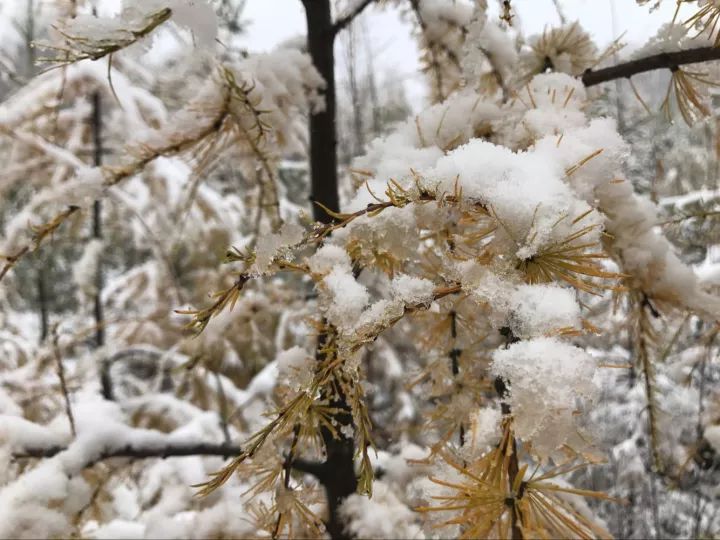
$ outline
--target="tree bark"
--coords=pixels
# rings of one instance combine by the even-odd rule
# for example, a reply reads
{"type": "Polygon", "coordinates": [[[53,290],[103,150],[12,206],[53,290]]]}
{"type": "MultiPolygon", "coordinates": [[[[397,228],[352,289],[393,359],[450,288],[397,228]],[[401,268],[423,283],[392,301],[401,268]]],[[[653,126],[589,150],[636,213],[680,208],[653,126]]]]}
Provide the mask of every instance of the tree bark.
{"type": "MultiPolygon", "coordinates": [[[[306,13],[308,40],[308,49],[315,67],[326,83],[324,93],[325,109],[310,115],[310,147],[311,201],[322,205],[332,211],[339,211],[337,156],[335,69],[334,62],[334,39],[340,28],[333,25],[330,0],[302,0],[306,13]]],[[[317,465],[315,473],[326,492],[328,511],[327,530],[332,539],[348,538],[339,515],[339,508],[343,500],[356,491],[357,483],[354,467],[354,441],[352,437],[335,436],[323,426],[321,430],[326,452],[325,462],[317,465]]],[[[341,395],[332,400],[332,405],[341,411],[333,416],[340,426],[353,423],[345,397],[341,395]]],[[[325,346],[332,338],[333,329],[329,326],[329,330],[319,336],[316,354],[319,363],[325,359],[325,346]]],[[[313,216],[316,221],[329,224],[334,218],[319,204],[313,204],[313,216]]]]}
{"type": "MultiPolygon", "coordinates": [[[[333,540],[350,538],[349,534],[344,530],[344,524],[340,518],[339,509],[344,499],[356,492],[358,484],[354,466],[355,445],[353,437],[344,434],[342,428],[346,426],[353,426],[353,416],[345,395],[338,381],[337,386],[330,384],[323,390],[323,397],[329,401],[329,406],[339,411],[333,415],[337,434],[333,432],[325,426],[321,426],[321,433],[326,451],[326,458],[318,478],[325,488],[328,507],[328,520],[326,524],[327,530],[333,540]]],[[[316,356],[318,361],[323,361],[326,357],[324,350],[332,339],[335,331],[331,326],[328,331],[319,337],[316,356]]]]}
{"type": "MultiPolygon", "coordinates": [[[[322,205],[335,212],[339,211],[337,159],[336,112],[336,99],[334,57],[334,44],[335,30],[332,20],[330,0],[302,0],[306,14],[308,38],[308,48],[315,67],[326,83],[324,92],[325,104],[324,110],[310,114],[310,147],[311,201],[322,205]]],[[[313,218],[323,223],[329,223],[334,219],[319,204],[313,204],[313,218]]]]}

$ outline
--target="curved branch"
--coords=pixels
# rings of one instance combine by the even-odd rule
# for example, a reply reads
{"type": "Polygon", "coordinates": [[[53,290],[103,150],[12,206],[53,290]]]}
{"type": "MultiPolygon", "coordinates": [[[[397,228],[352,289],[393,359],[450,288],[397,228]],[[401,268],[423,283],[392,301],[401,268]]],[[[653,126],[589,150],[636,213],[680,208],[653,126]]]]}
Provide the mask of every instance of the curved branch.
{"type": "Polygon", "coordinates": [[[334,23],[332,29],[333,36],[337,35],[341,31],[346,27],[370,5],[376,0],[360,0],[357,5],[352,8],[348,13],[338,18],[334,23]]]}
{"type": "Polygon", "coordinates": [[[660,69],[676,69],[681,65],[720,60],[720,47],[707,46],[669,53],[662,53],[619,64],[611,67],[595,70],[586,70],[581,79],[583,84],[587,87],[622,78],[629,78],[637,74],[660,69]]]}
{"type": "MultiPolygon", "coordinates": [[[[171,457],[204,456],[218,456],[227,458],[242,454],[242,449],[238,446],[222,444],[206,443],[185,444],[181,443],[167,444],[159,446],[135,446],[131,444],[118,448],[112,448],[102,452],[99,456],[85,464],[85,467],[89,467],[101,461],[114,458],[124,458],[141,459],[156,458],[165,459],[171,457]]],[[[52,446],[44,448],[28,448],[18,453],[13,454],[13,459],[46,458],[52,457],[68,449],[61,446],[52,446]]]]}

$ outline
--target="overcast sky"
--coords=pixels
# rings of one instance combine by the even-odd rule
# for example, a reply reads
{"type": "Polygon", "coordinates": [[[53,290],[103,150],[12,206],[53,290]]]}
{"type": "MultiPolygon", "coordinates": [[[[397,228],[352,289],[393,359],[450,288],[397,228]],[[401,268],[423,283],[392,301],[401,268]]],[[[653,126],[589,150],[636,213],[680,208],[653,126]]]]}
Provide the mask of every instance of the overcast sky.
{"type": "MultiPolygon", "coordinates": [[[[592,35],[601,48],[624,32],[623,41],[629,44],[629,49],[642,44],[657,31],[661,24],[671,21],[675,4],[675,0],[664,0],[660,9],[650,13],[649,8],[638,6],[635,0],[559,0],[568,21],[578,20],[592,35]],[[613,6],[615,14],[613,25],[613,6]]],[[[414,108],[422,108],[426,85],[419,71],[417,46],[410,34],[411,25],[402,21],[397,9],[369,7],[364,14],[380,80],[389,73],[403,82],[414,108]]],[[[270,50],[284,40],[305,34],[305,19],[301,0],[248,0],[243,17],[247,25],[246,34],[240,41],[249,51],[258,52],[270,50]]],[[[526,35],[540,33],[549,25],[559,25],[559,19],[552,0],[511,0],[526,35]]],[[[0,35],[7,37],[14,32],[10,22],[24,13],[27,0],[0,0],[0,35]]],[[[121,4],[121,0],[95,0],[101,11],[116,11],[121,4]]],[[[340,65],[338,71],[341,80],[344,72],[342,43],[336,49],[336,57],[340,65]]],[[[497,0],[489,0],[490,5],[496,9],[497,0]]],[[[162,48],[157,42],[155,48],[162,48]]]]}
{"type": "MultiPolygon", "coordinates": [[[[259,50],[268,49],[284,39],[305,32],[305,22],[301,0],[247,0],[245,17],[251,24],[246,42],[259,50]]],[[[648,8],[638,6],[634,0],[614,0],[616,7],[618,33],[626,32],[627,41],[642,42],[653,34],[663,22],[667,22],[672,18],[675,2],[666,0],[656,12],[650,13],[648,8]]],[[[612,8],[613,0],[561,0],[562,8],[568,20],[577,20],[602,44],[609,42],[613,37],[612,8]]],[[[527,33],[540,33],[546,25],[560,23],[552,0],[513,0],[512,3],[527,33]]],[[[394,36],[393,42],[399,48],[398,53],[406,52],[410,41],[407,28],[400,25],[398,15],[391,9],[368,8],[373,28],[378,35],[394,36]]]]}
{"type": "MultiPolygon", "coordinates": [[[[665,0],[658,11],[650,13],[648,7],[639,7],[634,0],[561,0],[562,8],[568,21],[579,20],[581,24],[596,40],[601,48],[624,32],[623,41],[631,45],[639,46],[658,31],[658,27],[672,19],[675,1],[665,0]],[[615,24],[613,24],[613,8],[615,12],[615,24]]],[[[417,104],[424,94],[424,84],[418,72],[418,53],[415,41],[410,34],[410,25],[402,21],[396,9],[368,8],[366,16],[373,46],[377,59],[376,66],[380,71],[390,72],[403,79],[411,100],[417,104]]],[[[249,24],[246,35],[242,41],[250,51],[268,51],[283,40],[305,33],[305,20],[301,0],[247,0],[244,17],[249,24]]],[[[547,25],[559,25],[559,19],[552,0],[513,0],[512,4],[519,17],[526,35],[541,33],[547,25]]],[[[338,61],[342,63],[342,50],[336,50],[338,61]]]]}

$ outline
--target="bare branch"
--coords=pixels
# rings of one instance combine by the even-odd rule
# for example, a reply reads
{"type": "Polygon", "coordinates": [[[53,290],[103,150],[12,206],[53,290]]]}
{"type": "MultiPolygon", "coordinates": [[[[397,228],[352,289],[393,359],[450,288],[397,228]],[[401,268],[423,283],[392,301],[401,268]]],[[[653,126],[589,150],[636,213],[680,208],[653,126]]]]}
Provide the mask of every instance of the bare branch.
{"type": "MultiPolygon", "coordinates": [[[[166,459],[172,457],[203,456],[218,456],[227,458],[242,454],[242,450],[239,446],[223,444],[205,443],[188,444],[184,443],[170,443],[165,445],[144,447],[130,444],[119,448],[112,448],[103,452],[93,460],[87,463],[84,467],[90,467],[97,463],[108,459],[117,458],[147,459],[152,458],[166,459]]],[[[13,454],[13,459],[46,458],[53,457],[68,448],[60,446],[52,446],[44,448],[28,448],[21,452],[13,454]]]]}
{"type": "Polygon", "coordinates": [[[587,70],[582,76],[582,82],[587,87],[622,78],[629,78],[637,74],[660,69],[676,69],[681,65],[711,61],[720,59],[720,47],[700,47],[691,49],[669,53],[662,53],[619,64],[611,67],[595,70],[587,70]]]}
{"type": "Polygon", "coordinates": [[[353,7],[349,12],[337,19],[334,23],[332,28],[333,36],[337,35],[341,31],[346,27],[370,5],[376,0],[360,0],[358,4],[353,7]]]}

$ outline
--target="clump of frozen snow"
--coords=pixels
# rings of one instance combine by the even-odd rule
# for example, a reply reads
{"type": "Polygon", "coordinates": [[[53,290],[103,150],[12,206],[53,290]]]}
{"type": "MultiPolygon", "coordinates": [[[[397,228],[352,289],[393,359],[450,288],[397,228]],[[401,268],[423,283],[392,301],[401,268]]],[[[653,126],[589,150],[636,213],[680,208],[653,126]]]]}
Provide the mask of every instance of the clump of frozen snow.
{"type": "Polygon", "coordinates": [[[371,498],[356,493],[344,500],[340,509],[340,514],[347,523],[346,527],[349,533],[358,538],[381,539],[392,537],[414,539],[423,537],[420,529],[416,522],[417,514],[400,501],[390,488],[383,481],[375,481],[371,498]]]}
{"type": "Polygon", "coordinates": [[[329,296],[329,304],[327,310],[327,315],[330,321],[344,331],[350,331],[358,321],[370,298],[367,288],[356,280],[352,274],[339,266],[335,266],[329,274],[322,280],[321,285],[329,296]]]}
{"type": "Polygon", "coordinates": [[[720,453],[720,425],[713,425],[705,428],[703,434],[705,438],[710,444],[716,452],[720,453]]]}
{"type": "Polygon", "coordinates": [[[509,394],[508,400],[514,420],[514,428],[517,436],[523,440],[532,442],[534,452],[543,459],[573,435],[576,429],[574,413],[581,402],[589,403],[597,397],[598,388],[595,381],[596,367],[595,361],[582,349],[563,342],[556,338],[542,337],[512,344],[506,349],[494,351],[491,371],[494,376],[504,378],[509,384],[509,394]]]}
{"type": "Polygon", "coordinates": [[[559,329],[580,329],[580,308],[575,298],[575,293],[572,289],[552,284],[523,285],[517,287],[510,297],[510,325],[515,335],[522,338],[537,337],[548,334],[559,329]]]}
{"type": "Polygon", "coordinates": [[[432,301],[433,297],[434,285],[430,280],[403,274],[394,277],[391,284],[391,290],[394,297],[401,300],[406,304],[410,305],[427,304],[432,301]]]}
{"type": "Polygon", "coordinates": [[[351,268],[351,260],[344,248],[333,244],[325,244],[315,252],[312,256],[308,258],[308,265],[311,272],[320,275],[324,275],[328,273],[338,266],[344,271],[350,272],[351,268]]]}
{"type": "Polygon", "coordinates": [[[263,236],[262,240],[258,243],[255,253],[255,260],[251,270],[259,276],[267,271],[270,266],[277,258],[287,254],[289,249],[301,241],[305,231],[301,226],[287,222],[283,224],[280,231],[263,236]]]}

